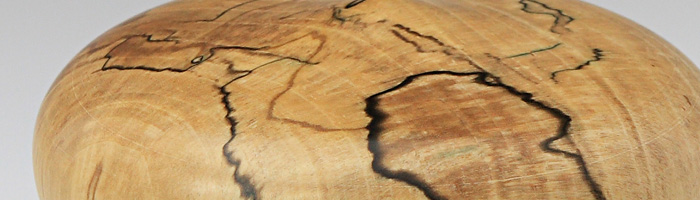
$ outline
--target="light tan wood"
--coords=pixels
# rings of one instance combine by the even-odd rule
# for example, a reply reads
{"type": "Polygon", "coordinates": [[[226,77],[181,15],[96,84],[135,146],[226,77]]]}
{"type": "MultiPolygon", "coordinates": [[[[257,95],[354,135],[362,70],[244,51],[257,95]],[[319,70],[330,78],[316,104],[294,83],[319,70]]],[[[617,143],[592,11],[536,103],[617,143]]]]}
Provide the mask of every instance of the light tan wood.
{"type": "Polygon", "coordinates": [[[681,53],[655,34],[622,17],[580,1],[568,0],[355,0],[320,0],[298,1],[269,0],[229,1],[176,1],[141,14],[107,32],[82,51],[64,70],[47,95],[38,119],[34,148],[36,180],[41,199],[600,199],[700,199],[700,113],[697,106],[700,95],[700,73],[681,53]]]}

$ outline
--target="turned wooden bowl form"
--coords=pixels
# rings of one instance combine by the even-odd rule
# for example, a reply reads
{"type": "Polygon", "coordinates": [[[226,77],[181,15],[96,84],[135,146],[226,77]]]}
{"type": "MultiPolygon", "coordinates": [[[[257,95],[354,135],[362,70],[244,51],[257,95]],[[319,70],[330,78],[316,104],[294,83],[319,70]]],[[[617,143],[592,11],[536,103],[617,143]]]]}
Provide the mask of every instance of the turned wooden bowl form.
{"type": "Polygon", "coordinates": [[[700,76],[699,71],[683,54],[659,37],[631,21],[610,12],[576,0],[202,0],[174,1],[139,15],[115,27],[91,43],[70,62],[49,91],[37,121],[34,146],[34,168],[41,199],[598,199],[700,199],[700,76]]]}

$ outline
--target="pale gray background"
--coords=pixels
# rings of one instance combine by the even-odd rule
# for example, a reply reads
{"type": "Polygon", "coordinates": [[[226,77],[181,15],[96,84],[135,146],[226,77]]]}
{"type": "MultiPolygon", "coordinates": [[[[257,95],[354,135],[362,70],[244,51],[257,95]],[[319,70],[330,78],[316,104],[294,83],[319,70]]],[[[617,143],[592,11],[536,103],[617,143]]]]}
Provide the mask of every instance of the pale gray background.
{"type": "MultiPolygon", "coordinates": [[[[37,199],[33,176],[32,159],[32,142],[34,123],[41,102],[50,85],[61,70],[75,54],[92,40],[113,26],[141,12],[168,1],[164,0],[120,0],[116,1],[76,0],[26,0],[22,1],[0,0],[0,65],[0,135],[0,199],[37,199]]],[[[662,1],[640,0],[585,0],[632,19],[655,32],[672,43],[688,56],[695,63],[700,63],[700,0],[676,0],[662,1]]]]}

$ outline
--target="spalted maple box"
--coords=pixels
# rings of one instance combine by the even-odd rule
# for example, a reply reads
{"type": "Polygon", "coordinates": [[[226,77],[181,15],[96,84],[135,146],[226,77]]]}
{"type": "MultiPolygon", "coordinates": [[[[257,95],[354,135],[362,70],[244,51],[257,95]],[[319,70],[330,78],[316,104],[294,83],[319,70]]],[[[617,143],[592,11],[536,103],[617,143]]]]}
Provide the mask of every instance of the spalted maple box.
{"type": "Polygon", "coordinates": [[[349,1],[327,0],[289,1],[278,0],[222,1],[175,1],[141,14],[110,30],[87,47],[69,64],[49,91],[38,119],[34,147],[36,179],[41,199],[528,199],[700,199],[700,152],[699,71],[677,50],[653,33],[622,17],[580,1],[568,0],[385,0],[349,1]]]}

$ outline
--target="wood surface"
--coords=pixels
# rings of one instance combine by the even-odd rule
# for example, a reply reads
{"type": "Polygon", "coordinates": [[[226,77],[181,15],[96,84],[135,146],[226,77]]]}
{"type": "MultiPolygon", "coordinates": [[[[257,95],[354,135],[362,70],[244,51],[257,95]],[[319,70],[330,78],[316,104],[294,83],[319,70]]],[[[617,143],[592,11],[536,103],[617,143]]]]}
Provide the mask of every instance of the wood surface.
{"type": "Polygon", "coordinates": [[[667,42],[631,21],[597,7],[573,0],[242,0],[175,1],[143,13],[108,31],[79,53],[58,78],[47,95],[37,122],[34,149],[35,174],[41,199],[600,199],[700,199],[700,101],[700,73],[692,63],[667,42]]]}

